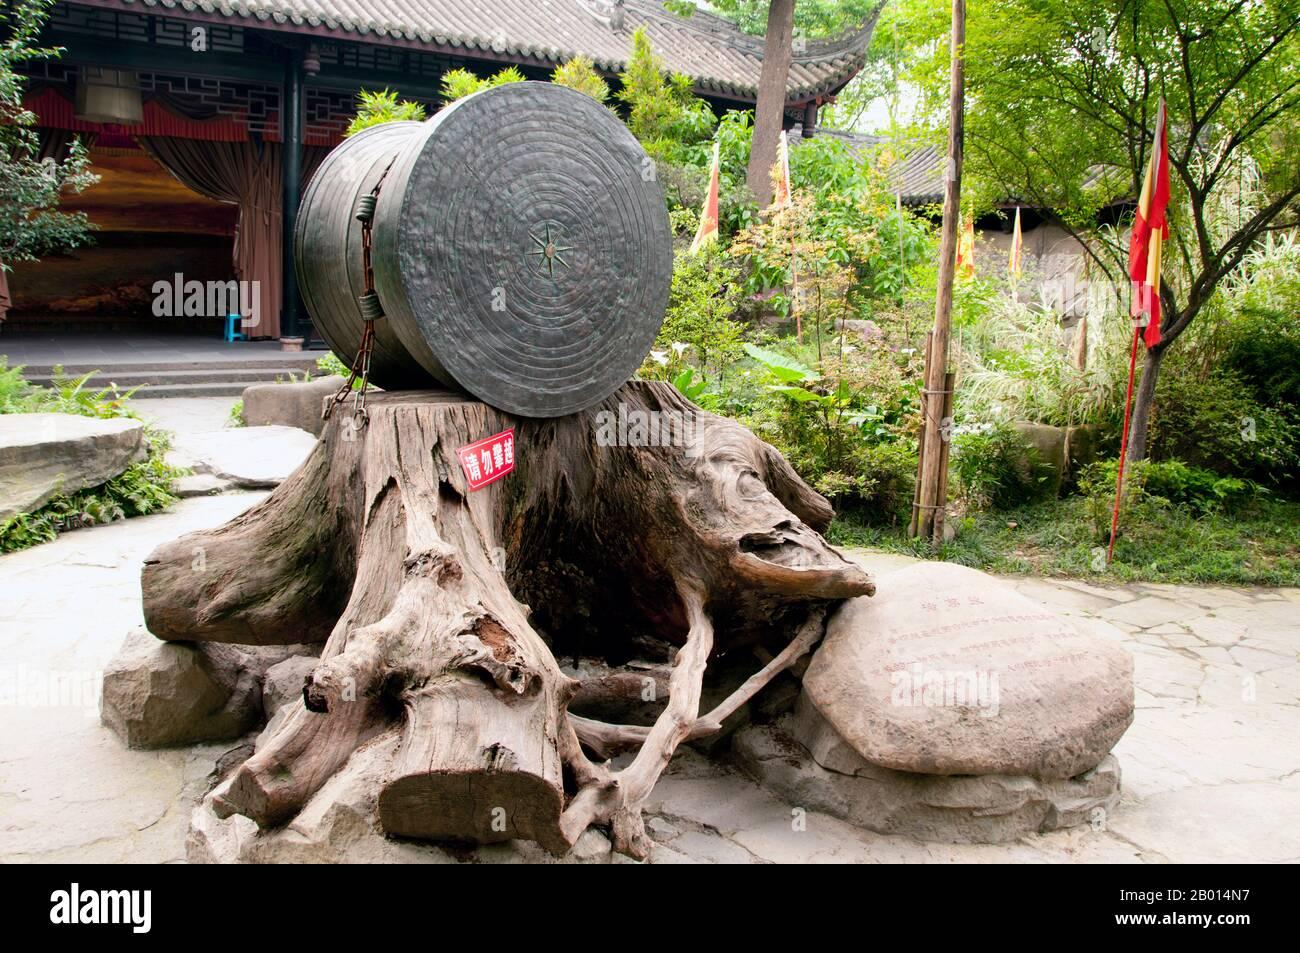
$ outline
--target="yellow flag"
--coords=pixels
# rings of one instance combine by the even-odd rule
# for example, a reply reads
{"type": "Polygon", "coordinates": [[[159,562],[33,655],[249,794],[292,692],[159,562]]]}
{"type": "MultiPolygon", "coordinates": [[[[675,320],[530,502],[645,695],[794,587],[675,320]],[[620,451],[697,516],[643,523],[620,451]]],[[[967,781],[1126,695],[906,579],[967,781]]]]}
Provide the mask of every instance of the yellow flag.
{"type": "Polygon", "coordinates": [[[696,255],[705,244],[718,240],[719,216],[719,176],[720,172],[719,145],[716,140],[713,149],[712,165],[708,192],[702,211],[696,235],[690,247],[690,253],[696,255]]]}
{"type": "Polygon", "coordinates": [[[1009,259],[1009,271],[1013,277],[1020,277],[1022,270],[1022,255],[1023,239],[1022,235],[1020,207],[1017,206],[1012,237],[1009,259]]]}

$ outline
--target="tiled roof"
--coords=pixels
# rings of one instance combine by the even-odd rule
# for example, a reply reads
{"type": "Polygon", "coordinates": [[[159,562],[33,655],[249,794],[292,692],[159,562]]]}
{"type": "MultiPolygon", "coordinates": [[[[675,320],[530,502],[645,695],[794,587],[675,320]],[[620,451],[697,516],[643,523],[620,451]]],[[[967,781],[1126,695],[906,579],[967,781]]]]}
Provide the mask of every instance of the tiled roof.
{"type": "MultiPolygon", "coordinates": [[[[620,5],[606,0],[87,0],[97,6],[183,17],[188,13],[242,22],[245,26],[338,36],[365,42],[423,47],[471,57],[478,54],[550,67],[581,53],[606,72],[620,71],[629,52],[632,30],[644,25],[656,51],[670,70],[691,76],[702,92],[753,100],[756,94],[763,54],[763,39],[745,34],[731,22],[701,10],[688,17],[676,16],[654,0],[624,0],[620,5]]],[[[837,40],[808,42],[794,56],[788,79],[788,101],[795,102],[837,90],[861,68],[875,21],[875,16],[859,30],[837,40]]]]}

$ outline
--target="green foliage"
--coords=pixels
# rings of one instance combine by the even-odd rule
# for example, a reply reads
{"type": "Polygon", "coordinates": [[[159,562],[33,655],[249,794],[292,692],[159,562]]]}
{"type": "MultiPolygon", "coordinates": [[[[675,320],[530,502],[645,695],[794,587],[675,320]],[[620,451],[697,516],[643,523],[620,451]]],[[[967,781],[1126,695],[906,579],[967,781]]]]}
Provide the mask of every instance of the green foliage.
{"type": "Polygon", "coordinates": [[[396,92],[385,89],[381,91],[369,91],[363,90],[358,93],[358,109],[345,132],[345,136],[351,136],[368,127],[396,121],[423,121],[426,117],[426,110],[422,104],[412,101],[399,101],[396,92]]]}
{"type": "MultiPolygon", "coordinates": [[[[1126,466],[1119,539],[1142,538],[1151,528],[1167,521],[1170,513],[1184,514],[1193,518],[1220,515],[1226,518],[1238,515],[1261,502],[1262,492],[1257,484],[1235,477],[1223,477],[1213,472],[1175,460],[1163,461],[1144,460],[1126,466]]],[[[1105,545],[1108,541],[1113,512],[1118,459],[1097,462],[1085,468],[1078,481],[1086,524],[1096,545],[1105,545]]]]}
{"type": "Polygon", "coordinates": [[[609,99],[610,89],[605,80],[595,69],[591,60],[579,54],[557,67],[552,74],[550,82],[573,89],[590,97],[601,103],[605,103],[609,99]]]}
{"type": "MultiPolygon", "coordinates": [[[[667,311],[655,344],[656,351],[667,352],[684,345],[685,357],[702,372],[720,376],[740,356],[743,326],[736,316],[742,292],[740,276],[736,264],[714,245],[695,256],[682,252],[676,256],[667,311]]],[[[665,366],[657,364],[652,358],[647,361],[644,376],[657,377],[666,372],[665,366]]]]}
{"type": "MultiPolygon", "coordinates": [[[[167,437],[147,426],[148,457],[101,486],[54,498],[34,513],[18,514],[0,525],[0,552],[10,552],[51,540],[60,532],[156,511],[176,501],[171,489],[172,481],[186,472],[166,464],[167,437]]],[[[88,390],[85,383],[95,372],[76,378],[57,377],[52,388],[35,387],[21,378],[21,368],[9,368],[0,357],[0,413],[66,413],[99,418],[138,417],[126,402],[135,391],[119,392],[113,384],[98,390],[88,390]]]]}
{"type": "MultiPolygon", "coordinates": [[[[1002,0],[970,6],[964,55],[967,83],[965,191],[979,212],[1013,196],[1025,204],[1053,211],[1088,244],[1107,280],[1127,292],[1127,229],[1102,226],[1101,210],[1131,199],[1141,190],[1159,100],[1167,102],[1172,184],[1171,237],[1164,255],[1167,342],[1193,321],[1237,258],[1279,222],[1293,221],[1300,189],[1300,165],[1292,159],[1300,141],[1300,11],[1295,0],[1095,0],[1002,0]]],[[[905,80],[916,85],[934,126],[945,124],[949,52],[945,8],[919,0],[901,0],[914,24],[906,49],[912,65],[905,80]]]]}
{"type": "Polygon", "coordinates": [[[1122,417],[1128,348],[1132,332],[1131,320],[1108,299],[1088,313],[1090,357],[1083,372],[1075,366],[1056,312],[1044,304],[1022,304],[1006,290],[978,277],[957,286],[954,317],[956,361],[960,370],[957,393],[956,417],[964,423],[984,423],[1002,420],[1019,420],[1061,426],[1098,424],[1118,430],[1122,417]]]}
{"type": "Polygon", "coordinates": [[[1294,491],[1300,467],[1300,422],[1291,414],[1258,403],[1251,387],[1239,373],[1228,368],[1214,369],[1202,380],[1174,363],[1169,374],[1163,375],[1151,429],[1151,456],[1158,460],[1176,459],[1226,475],[1237,475],[1294,491]]]}
{"type": "Polygon", "coordinates": [[[617,96],[627,109],[627,121],[629,128],[651,157],[670,162],[683,162],[688,146],[711,140],[716,120],[708,104],[694,95],[691,77],[680,74],[667,75],[662,61],[654,52],[644,28],[639,26],[632,35],[632,51],[624,70],[620,75],[621,87],[617,96]]]}
{"type": "Polygon", "coordinates": [[[347,377],[350,373],[350,369],[340,357],[330,350],[316,361],[317,370],[324,376],[340,376],[347,377]]]}
{"type": "Polygon", "coordinates": [[[477,92],[510,83],[523,82],[526,78],[515,66],[509,66],[488,77],[481,77],[463,68],[450,70],[443,74],[440,87],[445,105],[449,104],[477,92]]]}
{"type": "Polygon", "coordinates": [[[1005,509],[1044,498],[1048,469],[1037,453],[1016,430],[1004,423],[988,424],[980,429],[953,433],[950,472],[959,497],[973,509],[1005,509]]]}
{"type": "Polygon", "coordinates": [[[936,249],[927,222],[907,212],[899,213],[881,175],[835,138],[813,138],[791,149],[792,202],[773,215],[753,221],[733,242],[732,253],[748,257],[751,268],[746,290],[765,298],[768,306],[779,314],[792,317],[794,304],[787,295],[797,280],[803,294],[801,309],[828,321],[872,312],[874,302],[900,297],[906,288],[919,287],[936,249]]]}
{"type": "MultiPolygon", "coordinates": [[[[834,36],[858,28],[883,5],[882,0],[798,0],[794,7],[795,36],[812,38],[834,36]]],[[[766,31],[769,5],[769,0],[711,0],[709,5],[713,10],[734,21],[746,32],[762,36],[766,31]]]]}
{"type": "Polygon", "coordinates": [[[18,261],[34,261],[48,254],[89,244],[92,225],[85,214],[56,211],[61,195],[82,192],[99,180],[90,170],[88,152],[77,138],[68,157],[60,162],[50,159],[38,162],[39,138],[36,128],[37,116],[23,106],[25,80],[16,67],[38,60],[58,57],[62,49],[38,46],[40,34],[54,0],[14,0],[0,8],[0,98],[0,267],[6,268],[18,261]]]}
{"type": "MultiPolygon", "coordinates": [[[[914,479],[916,463],[914,443],[909,432],[915,408],[915,386],[908,384],[894,354],[886,348],[847,346],[839,335],[833,350],[817,361],[746,343],[745,350],[756,366],[760,386],[741,416],[756,433],[780,449],[801,476],[838,506],[872,522],[892,522],[904,517],[914,479]]],[[[810,344],[807,358],[817,357],[810,344]]]]}
{"type": "Polygon", "coordinates": [[[240,428],[245,426],[243,415],[244,402],[242,398],[233,403],[228,413],[227,426],[233,428],[240,428]]]}
{"type": "Polygon", "coordinates": [[[86,389],[87,381],[99,372],[93,371],[76,378],[62,377],[61,368],[56,367],[53,387],[45,388],[32,385],[22,378],[22,367],[8,368],[6,360],[0,355],[0,414],[27,413],[64,413],[101,418],[136,417],[126,403],[140,388],[120,392],[114,383],[100,389],[86,389]]]}
{"type": "Polygon", "coordinates": [[[57,496],[34,513],[17,515],[0,525],[0,553],[12,552],[52,540],[61,532],[151,513],[171,505],[176,500],[171,483],[186,472],[165,463],[166,441],[157,432],[149,432],[149,457],[102,485],[72,494],[57,496]]]}
{"type": "MultiPolygon", "coordinates": [[[[1164,583],[1287,586],[1300,586],[1300,505],[1263,498],[1233,514],[1217,511],[1205,514],[1174,506],[1154,510],[1137,524],[1123,523],[1124,534],[1117,540],[1114,563],[1105,565],[1106,536],[1097,534],[1087,512],[1089,500],[1079,495],[1001,511],[976,513],[958,522],[956,538],[935,550],[926,542],[906,538],[899,529],[864,526],[850,518],[835,520],[828,535],[838,545],[868,545],[923,558],[939,558],[991,572],[1081,577],[1103,584],[1146,581],[1164,583]]],[[[1108,509],[1104,529],[1109,530],[1108,509]]]]}

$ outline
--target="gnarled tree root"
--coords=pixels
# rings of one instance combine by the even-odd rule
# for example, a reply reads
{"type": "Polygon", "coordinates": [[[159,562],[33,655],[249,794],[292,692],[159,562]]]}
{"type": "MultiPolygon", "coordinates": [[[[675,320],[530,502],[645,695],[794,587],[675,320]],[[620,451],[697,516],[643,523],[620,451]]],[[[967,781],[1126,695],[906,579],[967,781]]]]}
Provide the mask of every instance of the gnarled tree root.
{"type": "Polygon", "coordinates": [[[405,739],[378,800],[380,821],[391,835],[486,842],[525,837],[562,853],[592,824],[610,828],[616,850],[643,858],[650,847],[640,815],[646,799],[680,743],[707,734],[820,639],[826,603],[875,591],[867,575],[820,538],[832,512],[774,450],[737,424],[696,409],[666,384],[631,383],[594,410],[549,421],[518,420],[455,394],[412,392],[372,396],[368,427],[332,418],[310,460],[267,499],[231,523],[160,547],[147,561],[142,580],[147,622],[159,638],[260,643],[302,642],[331,624],[321,662],[307,680],[301,705],[216,794],[216,808],[274,826],[288,821],[365,740],[400,720],[405,739]],[[626,657],[632,642],[650,634],[677,644],[665,707],[651,727],[610,725],[568,714],[577,686],[558,666],[555,656],[573,652],[626,657]],[[699,712],[704,674],[713,651],[750,642],[771,647],[773,660],[704,717],[699,712]],[[470,493],[455,450],[513,426],[515,472],[470,493]],[[625,749],[637,749],[629,765],[616,772],[602,759],[625,749]]]}

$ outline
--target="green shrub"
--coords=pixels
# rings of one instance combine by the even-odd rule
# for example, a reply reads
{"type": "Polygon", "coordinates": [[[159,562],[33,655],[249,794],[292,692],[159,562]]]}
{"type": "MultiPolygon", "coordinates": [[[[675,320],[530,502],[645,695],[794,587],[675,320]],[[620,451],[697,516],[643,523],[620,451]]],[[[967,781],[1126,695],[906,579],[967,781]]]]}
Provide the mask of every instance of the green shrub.
{"type": "Polygon", "coordinates": [[[950,461],[950,472],[958,496],[975,509],[1005,509],[1042,499],[1047,495],[1048,467],[1021,434],[1003,421],[977,429],[954,433],[950,461]]]}
{"type": "Polygon", "coordinates": [[[691,77],[679,74],[667,74],[663,62],[654,52],[644,27],[638,27],[632,34],[632,50],[624,70],[620,75],[621,86],[617,96],[627,109],[627,125],[651,157],[672,162],[684,162],[687,146],[711,140],[716,119],[708,103],[694,95],[691,77]]]}
{"type": "Polygon", "coordinates": [[[426,116],[425,106],[417,102],[398,100],[397,93],[388,89],[380,91],[361,91],[358,95],[358,110],[344,134],[347,138],[369,127],[395,121],[423,121],[426,116]]]}
{"type": "Polygon", "coordinates": [[[1294,487],[1300,467],[1300,423],[1281,408],[1262,406],[1255,398],[1253,389],[1236,371],[1217,367],[1203,380],[1173,362],[1159,380],[1151,427],[1150,450],[1153,460],[1177,460],[1223,475],[1235,476],[1280,488],[1294,487]]]}
{"type": "MultiPolygon", "coordinates": [[[[19,514],[0,524],[0,552],[11,552],[54,539],[58,532],[153,512],[176,501],[171,482],[187,472],[170,466],[164,461],[169,441],[164,433],[145,427],[149,456],[106,483],[68,495],[59,495],[34,512],[19,514]]],[[[120,393],[114,384],[93,391],[85,386],[94,371],[77,378],[65,378],[56,371],[53,388],[33,386],[21,377],[21,367],[11,368],[0,357],[0,413],[63,413],[100,418],[139,417],[126,403],[136,389],[120,393]]]]}
{"type": "MultiPolygon", "coordinates": [[[[1140,531],[1144,525],[1162,522],[1167,511],[1179,509],[1194,515],[1233,514],[1241,512],[1262,498],[1263,489],[1251,481],[1223,475],[1176,460],[1143,460],[1126,465],[1121,528],[1131,535],[1140,531]]],[[[1081,472],[1078,487],[1086,502],[1086,511],[1095,541],[1099,543],[1108,539],[1113,512],[1118,466],[1117,458],[1092,463],[1081,472]]]]}
{"type": "Polygon", "coordinates": [[[915,443],[909,430],[914,396],[889,351],[882,347],[842,348],[818,362],[812,344],[800,348],[787,339],[781,346],[800,355],[796,357],[747,343],[744,350],[755,363],[758,387],[746,400],[741,417],[748,426],[782,452],[803,479],[829,499],[835,507],[869,523],[894,523],[906,518],[916,469],[915,443]]]}
{"type": "MultiPolygon", "coordinates": [[[[712,377],[719,377],[742,353],[743,325],[736,319],[742,293],[737,267],[716,245],[710,245],[699,254],[679,253],[675,259],[668,307],[654,347],[657,352],[666,354],[675,350],[688,363],[712,377]]],[[[674,364],[658,362],[652,357],[647,360],[641,376],[656,378],[674,377],[681,369],[674,364]]]]}
{"type": "Polygon", "coordinates": [[[554,69],[551,78],[552,83],[573,89],[586,95],[601,103],[606,103],[610,94],[609,86],[595,69],[591,60],[579,54],[554,69]]]}
{"type": "Polygon", "coordinates": [[[443,74],[440,85],[445,105],[449,104],[479,91],[525,80],[524,76],[515,66],[509,66],[488,77],[481,77],[463,68],[452,69],[443,74]]]}

